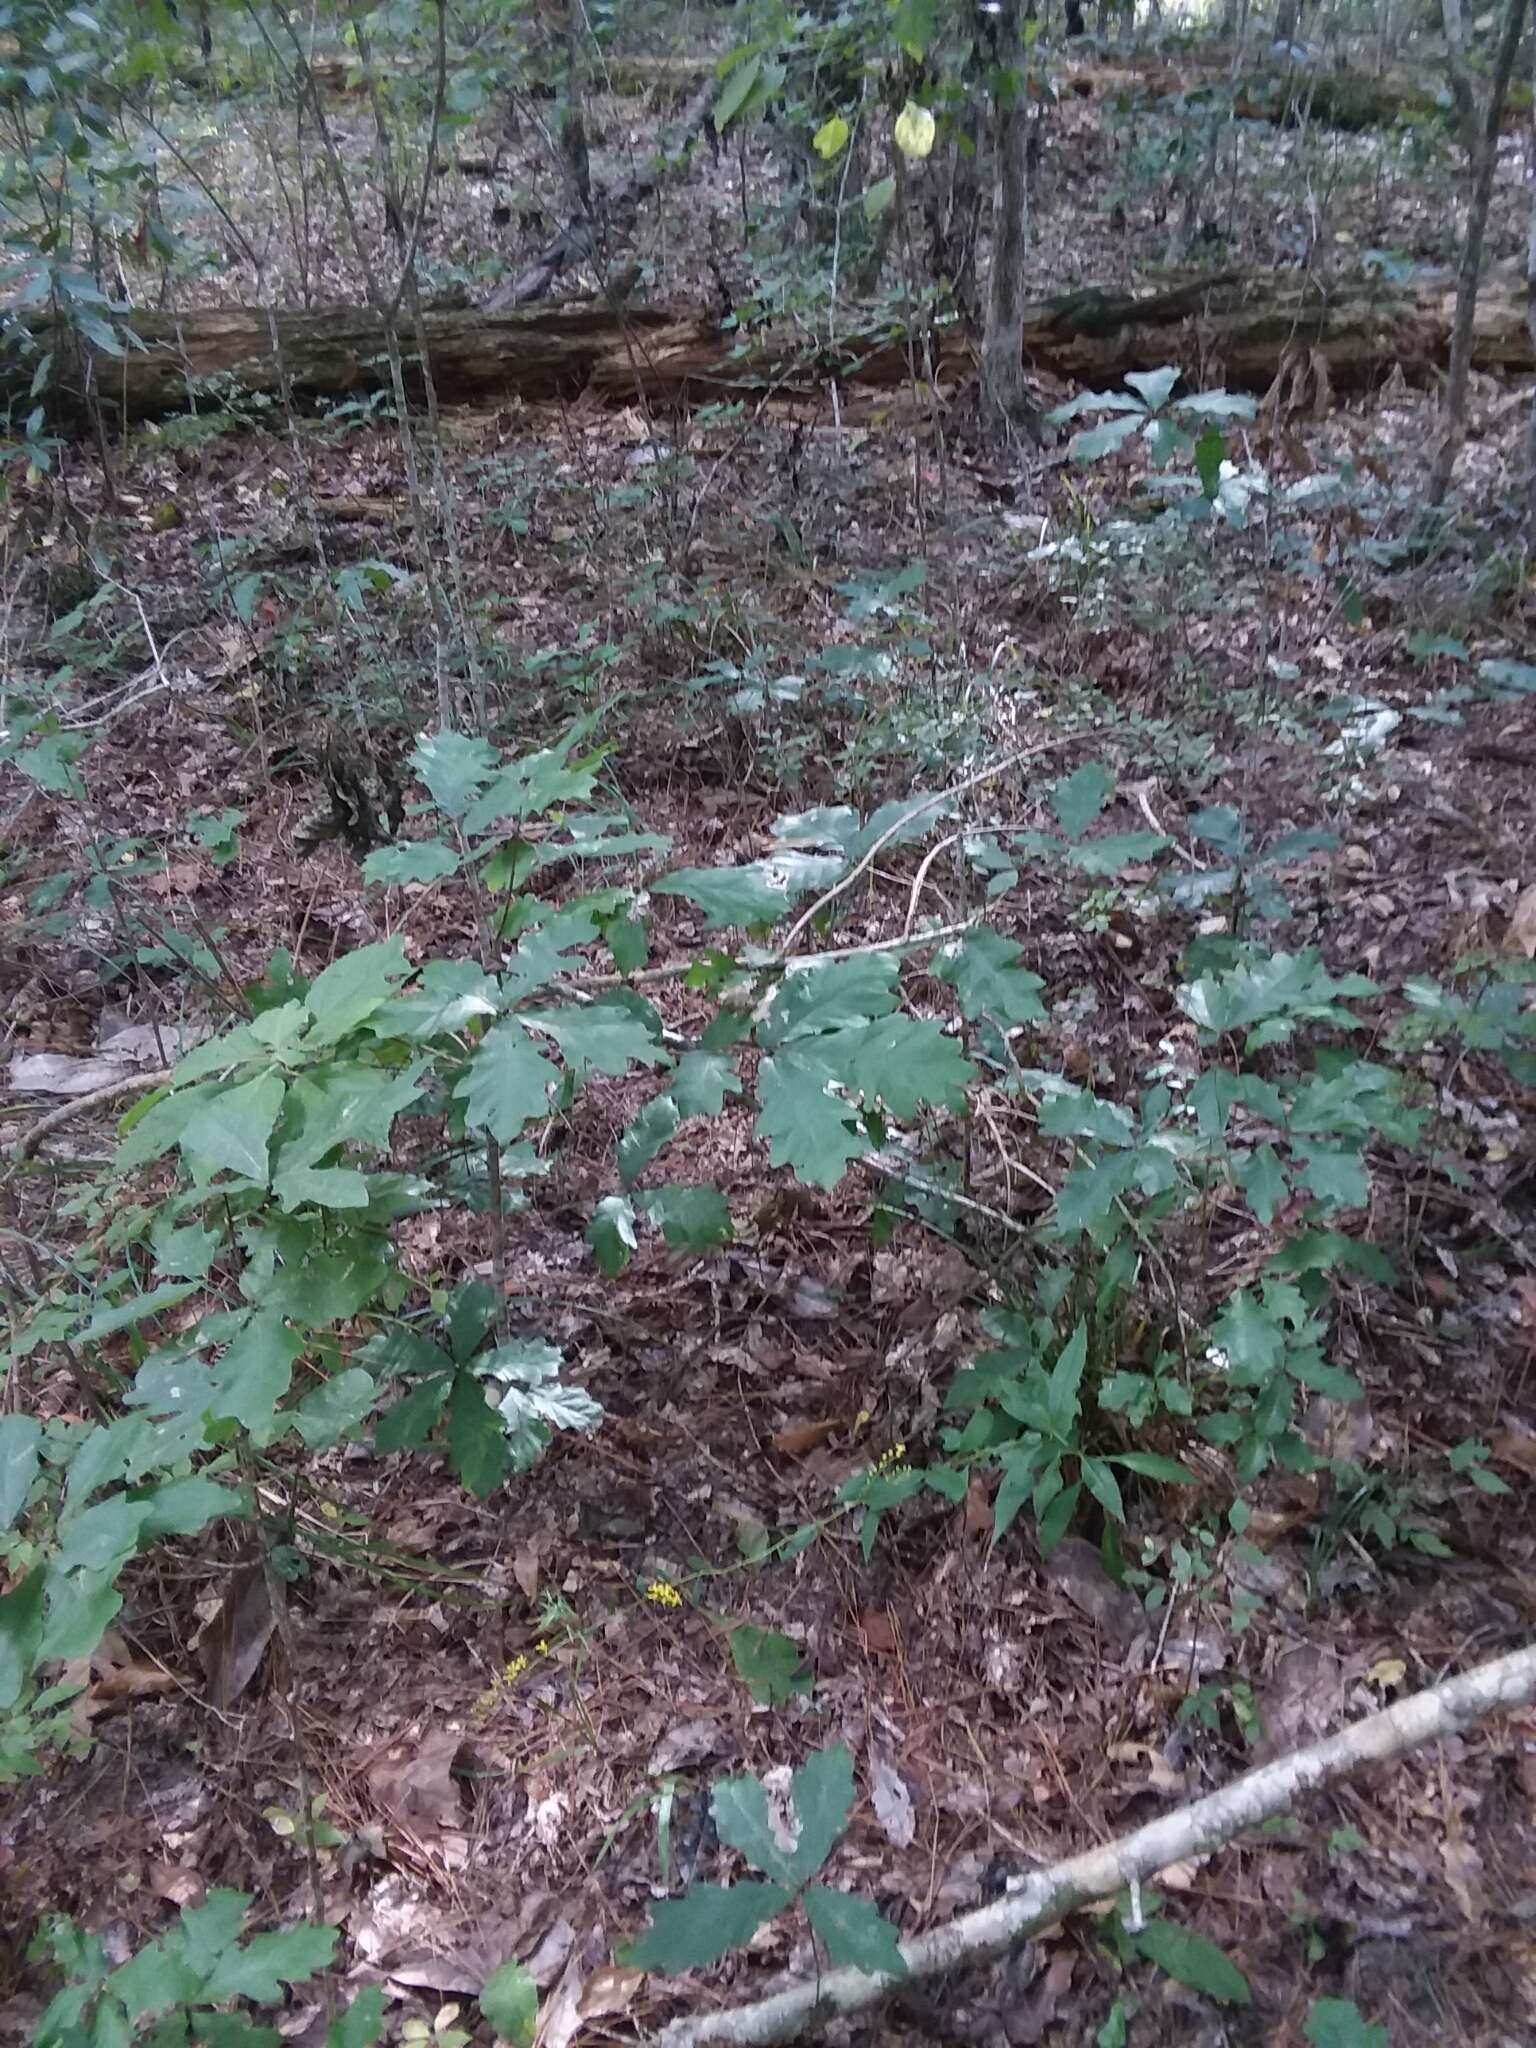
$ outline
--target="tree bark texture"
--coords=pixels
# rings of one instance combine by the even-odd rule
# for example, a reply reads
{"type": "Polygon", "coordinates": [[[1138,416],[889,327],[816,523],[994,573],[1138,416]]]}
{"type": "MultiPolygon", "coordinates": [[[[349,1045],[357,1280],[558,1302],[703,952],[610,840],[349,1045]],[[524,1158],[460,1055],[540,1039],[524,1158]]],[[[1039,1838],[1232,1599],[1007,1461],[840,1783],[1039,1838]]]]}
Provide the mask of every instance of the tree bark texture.
{"type": "MultiPolygon", "coordinates": [[[[1178,363],[1195,388],[1229,387],[1265,393],[1283,379],[1288,397],[1370,387],[1400,366],[1407,377],[1425,379],[1448,363],[1457,301],[1455,280],[1442,273],[1409,292],[1376,280],[1328,289],[1272,275],[1231,272],[1141,296],[1092,289],[1029,303],[1023,312],[1021,358],[1031,371],[1076,385],[1114,383],[1128,371],[1178,363]]],[[[423,311],[420,322],[441,402],[587,398],[596,403],[702,403],[731,393],[813,396],[833,380],[887,387],[907,381],[906,337],[892,329],[849,339],[834,352],[770,333],[754,353],[697,311],[663,307],[615,308],[596,302],[500,312],[423,311]]],[[[132,325],[142,344],[118,356],[95,354],[93,368],[100,401],[130,421],[193,408],[187,380],[230,379],[245,393],[276,396],[281,379],[264,308],[227,308],[173,316],[133,314],[132,325]]],[[[277,313],[282,366],[301,401],[335,400],[389,387],[382,319],[364,308],[277,313]]],[[[1482,371],[1530,373],[1536,364],[1523,267],[1486,277],[1471,330],[1471,365],[1482,371]]],[[[974,372],[974,355],[956,326],[934,338],[941,381],[957,382],[974,372]]],[[[25,406],[35,359],[14,353],[0,364],[0,396],[25,406]]],[[[82,376],[61,371],[52,399],[57,417],[83,416],[82,376]]],[[[222,380],[194,401],[206,411],[232,403],[222,380]]],[[[403,333],[407,390],[420,391],[418,359],[403,333]]],[[[70,355],[44,322],[34,322],[36,344],[70,355]]]]}
{"type": "Polygon", "coordinates": [[[1024,327],[1029,302],[1026,287],[1029,107],[1023,0],[999,0],[994,20],[996,33],[993,136],[994,192],[987,308],[981,362],[984,423],[989,441],[996,447],[1008,446],[1022,435],[1038,436],[1039,416],[1025,374],[1024,327]]]}

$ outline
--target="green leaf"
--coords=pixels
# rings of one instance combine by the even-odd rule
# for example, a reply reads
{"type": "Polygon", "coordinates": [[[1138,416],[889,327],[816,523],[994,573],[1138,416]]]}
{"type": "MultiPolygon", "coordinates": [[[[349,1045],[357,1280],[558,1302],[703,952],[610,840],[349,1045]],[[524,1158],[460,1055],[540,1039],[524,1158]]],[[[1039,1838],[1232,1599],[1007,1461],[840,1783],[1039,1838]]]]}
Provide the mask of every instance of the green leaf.
{"type": "Polygon", "coordinates": [[[280,1998],[284,1986],[301,1982],[325,1968],[332,1960],[338,1936],[337,1928],[303,1925],[280,1931],[258,1934],[242,1946],[232,1947],[218,1960],[206,1982],[204,1996],[210,2001],[242,1996],[258,2003],[270,2003],[280,1998]]]}
{"type": "Polygon", "coordinates": [[[1112,418],[1072,436],[1068,450],[1071,459],[1079,463],[1091,462],[1117,450],[1139,429],[1144,416],[1138,413],[1112,418]]]}
{"type": "Polygon", "coordinates": [[[652,1908],[652,1924],[642,1936],[621,1948],[619,1959],[629,1967],[671,1975],[715,1962],[734,1948],[744,1946],[765,1922],[791,1904],[791,1893],[775,1884],[746,1881],[728,1887],[702,1884],[691,1886],[682,1899],[658,1901],[652,1908]]]}
{"type": "Polygon", "coordinates": [[[202,1102],[181,1133],[180,1148],[189,1170],[200,1185],[208,1183],[221,1171],[230,1171],[265,1188],[269,1181],[268,1145],[283,1104],[286,1086],[280,1074],[270,1073],[220,1091],[202,1102]]]}
{"type": "Polygon", "coordinates": [[[19,1518],[38,1468],[38,1447],[42,1434],[41,1425],[32,1417],[19,1414],[0,1415],[0,1536],[4,1536],[19,1518]]]}
{"type": "Polygon", "coordinates": [[[621,1138],[618,1147],[618,1164],[622,1186],[628,1191],[648,1164],[656,1157],[676,1133],[682,1121],[678,1106],[672,1094],[666,1093],[657,1096],[643,1106],[621,1138]]]}
{"type": "Polygon", "coordinates": [[[637,1015],[629,1003],[617,996],[582,1007],[574,1006],[520,1013],[522,1022],[553,1037],[567,1062],[578,1072],[592,1071],[621,1078],[632,1063],[647,1065],[665,1064],[668,1059],[642,1015],[637,1015]]]}
{"type": "Polygon", "coordinates": [[[892,26],[892,33],[899,47],[916,62],[922,60],[933,41],[935,30],[935,0],[897,0],[892,26]]]}
{"type": "Polygon", "coordinates": [[[1368,1204],[1370,1193],[1370,1175],[1361,1154],[1344,1148],[1312,1147],[1305,1151],[1301,1177],[1304,1184],[1329,1208],[1358,1208],[1368,1204]]]}
{"type": "Polygon", "coordinates": [[[1071,1442],[1079,1410],[1080,1389],[1087,1356],[1087,1321],[1080,1321],[1061,1350],[1047,1378],[1046,1407],[1053,1433],[1062,1442],[1071,1442]]]}
{"type": "Polygon", "coordinates": [[[763,68],[762,55],[753,54],[731,71],[713,108],[713,122],[717,134],[722,134],[744,105],[756,87],[763,68]]]}
{"type": "Polygon", "coordinates": [[[410,973],[401,939],[397,938],[358,948],[334,961],[311,985],[305,1001],[312,1021],[303,1044],[312,1051],[341,1041],[394,993],[395,985],[410,973]]]}
{"type": "Polygon", "coordinates": [[[17,1700],[34,1661],[41,1638],[44,1596],[50,1574],[48,1566],[38,1564],[10,1591],[0,1595],[0,1713],[9,1710],[17,1700]]]}
{"type": "Polygon", "coordinates": [[[387,1453],[408,1449],[420,1450],[428,1443],[441,1415],[450,1385],[450,1375],[443,1373],[423,1380],[382,1416],[376,1426],[374,1434],[377,1447],[387,1453]]]}
{"type": "Polygon", "coordinates": [[[1364,1397],[1363,1387],[1353,1376],[1329,1363],[1316,1353],[1300,1353],[1287,1357],[1286,1372],[1299,1383],[1329,1399],[1347,1403],[1361,1401],[1364,1397]]]}
{"type": "Polygon", "coordinates": [[[860,1896],[820,1886],[810,1886],[803,1897],[812,1928],[825,1945],[830,1962],[836,1967],[853,1967],[868,1974],[900,1978],[908,1975],[908,1967],[900,1949],[898,1932],[871,1901],[860,1896]]]}
{"type": "Polygon", "coordinates": [[[1389,2048],[1389,2032],[1386,2027],[1367,2023],[1353,2000],[1321,1999],[1314,2002],[1303,2026],[1303,2034],[1313,2048],[1389,2048]]]}
{"type": "Polygon", "coordinates": [[[449,729],[419,736],[410,758],[411,771],[425,784],[438,808],[450,817],[460,817],[497,770],[499,758],[495,748],[483,738],[467,736],[449,729]]]}
{"type": "Polygon", "coordinates": [[[1055,783],[1050,796],[1051,808],[1063,833],[1071,840],[1080,839],[1107,803],[1113,788],[1113,779],[1102,763],[1094,762],[1083,765],[1055,783]]]}
{"type": "Polygon", "coordinates": [[[848,122],[841,115],[833,115],[823,122],[813,134],[812,145],[818,156],[825,162],[829,162],[840,154],[849,140],[850,130],[848,122]]]}
{"type": "Polygon", "coordinates": [[[531,2048],[537,2030],[538,2014],[537,1986],[525,1965],[515,1960],[508,1960],[496,1968],[486,1980],[479,1994],[479,2003],[482,2014],[500,2039],[515,2044],[515,2048],[531,2048]]]}
{"type": "Polygon", "coordinates": [[[756,1128],[759,1136],[768,1142],[770,1162],[776,1166],[789,1165],[801,1180],[830,1189],[838,1185],[849,1162],[871,1150],[870,1139],[857,1125],[854,1109],[836,1095],[824,1068],[799,1047],[791,1047],[762,1061],[758,1076],[759,1112],[756,1128]]]}
{"type": "Polygon", "coordinates": [[[502,768],[482,795],[476,798],[461,819],[465,832],[474,837],[509,818],[521,819],[548,810],[586,801],[595,786],[602,759],[600,751],[567,766],[567,758],[572,748],[591,730],[591,719],[582,720],[551,747],[536,752],[502,768]]]}
{"type": "Polygon", "coordinates": [[[599,1271],[607,1277],[615,1277],[625,1269],[636,1246],[635,1212],[632,1204],[626,1196],[610,1195],[599,1202],[588,1225],[587,1240],[592,1247],[599,1271]]]}
{"type": "Polygon", "coordinates": [[[720,1839],[740,1852],[748,1862],[793,1890],[798,1882],[790,1853],[780,1848],[770,1819],[765,1789],[757,1777],[747,1774],[737,1778],[716,1780],[710,1791],[711,1811],[720,1839]]]}
{"type": "Polygon", "coordinates": [[[325,2048],[372,2048],[382,2028],[383,2014],[383,1995],[380,1986],[369,1984],[327,2028],[325,2048]]]}
{"type": "Polygon", "coordinates": [[[499,1144],[513,1143],[530,1120],[549,1114],[549,1090],[560,1078],[558,1068],[537,1049],[518,1019],[506,1018],[490,1028],[472,1058],[468,1073],[455,1090],[455,1096],[465,1102],[465,1120],[471,1127],[487,1129],[499,1144]]]}
{"type": "Polygon", "coordinates": [[[1195,443],[1194,460],[1203,495],[1209,500],[1214,500],[1220,488],[1222,467],[1226,459],[1226,443],[1220,429],[1213,423],[1206,426],[1195,443]]]}
{"type": "Polygon", "coordinates": [[[377,1386],[371,1374],[359,1367],[352,1367],[329,1377],[304,1397],[293,1414],[293,1422],[303,1442],[311,1450],[327,1448],[337,1443],[360,1423],[373,1404],[377,1393],[377,1386]]]}
{"type": "Polygon", "coordinates": [[[78,1333],[74,1341],[84,1344],[96,1344],[124,1329],[134,1327],[148,1318],[189,1298],[198,1289],[191,1283],[167,1282],[143,1294],[134,1296],[109,1308],[101,1309],[88,1320],[78,1333]]]}
{"type": "Polygon", "coordinates": [[[887,211],[895,198],[895,180],[893,175],[882,178],[865,189],[863,200],[863,210],[867,221],[872,223],[887,211]]]}
{"type": "Polygon", "coordinates": [[[809,1694],[813,1683],[801,1650],[786,1634],[748,1624],[741,1624],[731,1629],[728,1639],[734,1667],[754,1700],[762,1706],[778,1706],[794,1697],[809,1694]]]}
{"type": "Polygon", "coordinates": [[[974,1023],[987,1016],[1005,1030],[1026,1022],[1043,1020],[1046,1014],[1040,999],[1044,984],[1039,976],[1018,966],[1021,947],[985,926],[940,948],[934,956],[934,973],[955,988],[964,1015],[974,1023]]]}
{"type": "Polygon", "coordinates": [[[1148,861],[1173,844],[1169,835],[1150,831],[1127,831],[1068,846],[1065,850],[1065,858],[1081,871],[1095,877],[1119,875],[1130,866],[1148,861]]]}
{"type": "Polygon", "coordinates": [[[673,1075],[670,1093],[682,1118],[698,1115],[719,1116],[727,1096],[740,1096],[743,1085],[730,1061],[718,1052],[693,1050],[684,1054],[673,1075]]]}
{"type": "Polygon", "coordinates": [[[1087,1490],[1114,1521],[1124,1525],[1125,1517],[1123,1501],[1118,1483],[1108,1462],[1094,1458],[1083,1458],[1080,1467],[1082,1481],[1087,1490]]]}
{"type": "Polygon", "coordinates": [[[1176,1460],[1161,1454],[1139,1451],[1114,1454],[1112,1462],[1141,1476],[1176,1484],[1197,1484],[1197,1476],[1176,1460]]]}
{"type": "Polygon", "coordinates": [[[662,1230],[666,1244],[673,1250],[699,1252],[732,1242],[733,1234],[731,1216],[724,1196],[714,1187],[671,1185],[651,1190],[639,1198],[639,1206],[662,1230]]]}
{"type": "Polygon", "coordinates": [[[442,879],[458,871],[460,856],[440,840],[403,842],[379,848],[368,854],[362,865],[362,878],[369,885],[428,883],[442,879]]]}
{"type": "Polygon", "coordinates": [[[756,1028],[757,1042],[765,1051],[822,1032],[859,1025],[894,1012],[898,999],[894,986],[900,965],[894,954],[871,953],[787,972],[774,992],[766,1014],[756,1028]]]}
{"type": "Polygon", "coordinates": [[[275,1410],[288,1391],[294,1362],[302,1348],[302,1339],[277,1314],[266,1312],[249,1317],[212,1369],[206,1412],[215,1419],[232,1419],[256,1434],[259,1441],[271,1441],[265,1429],[273,1423],[275,1410]]]}
{"type": "Polygon", "coordinates": [[[474,1280],[456,1287],[448,1303],[447,1330],[449,1349],[455,1363],[464,1364],[474,1357],[495,1325],[497,1313],[497,1298],[495,1290],[486,1280],[474,1280]]]}
{"type": "Polygon", "coordinates": [[[1282,1165],[1274,1147],[1267,1143],[1234,1161],[1233,1176],[1259,1221],[1266,1225],[1270,1224],[1289,1191],[1282,1165]]]}
{"type": "Polygon", "coordinates": [[[1251,1990],[1244,1975],[1219,1948],[1203,1936],[1157,1918],[1148,1922],[1134,1938],[1138,1951],[1177,1982],[1222,2004],[1245,2006],[1251,2002],[1251,1990]]]}
{"type": "Polygon", "coordinates": [[[1124,382],[1141,400],[1149,412],[1155,412],[1166,403],[1181,375],[1177,367],[1165,366],[1152,371],[1127,372],[1124,382]]]}
{"type": "Polygon", "coordinates": [[[1241,1383],[1260,1384],[1279,1368],[1284,1350],[1284,1334],[1254,1292],[1244,1289],[1230,1296],[1210,1329],[1211,1344],[1226,1354],[1231,1368],[1241,1383]]]}
{"type": "Polygon", "coordinates": [[[742,866],[677,871],[652,884],[653,893],[684,896],[704,911],[707,929],[735,925],[751,928],[771,925],[787,914],[801,897],[828,886],[844,872],[846,862],[839,857],[786,850],[771,858],[742,866]]]}
{"type": "Polygon", "coordinates": [[[480,1381],[467,1369],[455,1374],[449,1401],[447,1442],[450,1465],[463,1485],[479,1499],[488,1498],[505,1479],[512,1465],[504,1428],[498,1412],[488,1404],[480,1381]]]}
{"type": "Polygon", "coordinates": [[[852,1755],[845,1744],[838,1742],[812,1754],[792,1777],[791,1791],[800,1826],[799,1837],[789,1862],[793,1883],[802,1884],[822,1866],[842,1832],[853,1801],[854,1780],[852,1755]]]}

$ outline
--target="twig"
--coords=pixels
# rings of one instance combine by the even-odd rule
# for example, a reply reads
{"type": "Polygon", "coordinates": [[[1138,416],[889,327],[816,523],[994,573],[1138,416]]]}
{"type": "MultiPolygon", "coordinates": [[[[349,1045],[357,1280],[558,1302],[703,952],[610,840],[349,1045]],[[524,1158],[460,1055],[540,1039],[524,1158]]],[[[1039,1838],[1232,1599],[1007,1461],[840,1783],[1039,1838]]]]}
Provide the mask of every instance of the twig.
{"type": "Polygon", "coordinates": [[[1052,752],[1069,743],[1073,735],[1062,734],[1017,751],[977,771],[951,787],[918,800],[879,835],[854,866],[827,890],[795,921],[774,959],[781,965],[790,954],[799,935],[868,870],[882,849],[925,813],[954,800],[987,781],[994,780],[1025,761],[1052,752]]]}
{"type": "Polygon", "coordinates": [[[831,2016],[864,2010],[911,1982],[999,1957],[1082,1906],[1149,1878],[1169,1865],[1222,1848],[1244,1830],[1291,1809],[1301,1796],[1502,1711],[1527,1705],[1536,1697],[1536,1643],[1369,1716],[1334,1736],[1248,1773],[1233,1783],[1121,1837],[1022,1878],[1006,1897],[900,1944],[908,1973],[901,1978],[844,1968],[736,2010],[673,2022],[656,2037],[660,2048],[755,2048],[796,2038],[831,2016]]]}
{"type": "Polygon", "coordinates": [[[171,1068],[160,1068],[122,1077],[91,1092],[65,1101],[47,1113],[11,1147],[9,1158],[17,1165],[31,1155],[43,1138],[76,1116],[131,1092],[137,1092],[166,1084],[171,1079],[171,1068]]]}

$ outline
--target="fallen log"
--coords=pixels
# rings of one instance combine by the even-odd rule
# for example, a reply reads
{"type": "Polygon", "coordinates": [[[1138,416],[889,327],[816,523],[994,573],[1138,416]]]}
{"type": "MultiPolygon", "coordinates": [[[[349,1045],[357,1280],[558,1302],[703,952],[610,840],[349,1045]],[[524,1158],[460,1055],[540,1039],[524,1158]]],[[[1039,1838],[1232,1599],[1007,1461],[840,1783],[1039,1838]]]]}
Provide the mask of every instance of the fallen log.
{"type": "MultiPolygon", "coordinates": [[[[1275,68],[1234,67],[1215,48],[1198,52],[1187,65],[1174,66],[1157,57],[1084,65],[1060,73],[1056,85],[1061,96],[1138,102],[1206,99],[1213,108],[1229,106],[1235,118],[1284,126],[1312,125],[1344,133],[1362,133],[1404,124],[1454,127],[1456,111],[1446,88],[1407,76],[1374,76],[1359,71],[1315,69],[1304,64],[1275,68]]],[[[1510,130],[1529,122],[1530,100],[1528,92],[1518,107],[1512,99],[1504,117],[1510,130]]]]}
{"type": "MultiPolygon", "coordinates": [[[[1367,388],[1396,370],[1423,382],[1448,356],[1456,290],[1449,274],[1421,280],[1416,291],[1360,278],[1331,288],[1275,274],[1226,273],[1139,295],[1088,289],[1043,300],[1031,308],[1023,340],[1030,369],[1075,385],[1116,383],[1128,372],[1177,363],[1196,385],[1268,392],[1279,379],[1310,380],[1320,393],[1367,388]]],[[[661,306],[621,308],[597,302],[505,311],[429,311],[421,318],[438,397],[445,403],[587,397],[591,402],[675,404],[774,390],[790,397],[822,390],[832,381],[890,387],[906,383],[911,370],[905,335],[890,328],[850,338],[833,351],[772,330],[752,346],[697,312],[661,306]]],[[[296,399],[314,403],[389,387],[383,323],[366,308],[279,312],[271,317],[282,358],[274,354],[266,311],[231,307],[178,315],[130,315],[139,343],[118,356],[96,353],[92,367],[99,398],[126,421],[228,403],[226,380],[257,396],[280,393],[283,370],[296,399]]],[[[1523,277],[1502,269],[1485,281],[1475,329],[1474,366],[1482,371],[1531,372],[1536,366],[1523,277]]],[[[934,336],[939,382],[950,384],[970,376],[972,349],[956,324],[934,336]]],[[[12,350],[0,367],[0,401],[26,408],[35,358],[12,350]]],[[[76,353],[75,373],[59,369],[52,398],[56,416],[80,415],[83,384],[76,353]]],[[[62,366],[70,360],[67,341],[35,321],[33,337],[62,366]]],[[[421,381],[414,346],[400,333],[408,383],[421,381]]]]}

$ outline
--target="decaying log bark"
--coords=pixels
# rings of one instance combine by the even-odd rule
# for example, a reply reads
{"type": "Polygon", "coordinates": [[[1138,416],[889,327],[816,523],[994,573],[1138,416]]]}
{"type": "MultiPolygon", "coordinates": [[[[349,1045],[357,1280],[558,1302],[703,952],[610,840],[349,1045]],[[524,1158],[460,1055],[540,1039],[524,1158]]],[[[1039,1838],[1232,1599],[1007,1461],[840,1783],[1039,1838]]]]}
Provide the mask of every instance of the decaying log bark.
{"type": "MultiPolygon", "coordinates": [[[[1420,381],[1445,365],[1457,296],[1449,274],[1420,284],[1416,292],[1359,280],[1330,290],[1283,277],[1228,273],[1142,296],[1087,290],[1035,303],[1024,324],[1024,357],[1029,370],[1078,384],[1114,384],[1128,371],[1177,363],[1196,385],[1268,392],[1280,378],[1294,397],[1304,385],[1323,393],[1368,387],[1397,369],[1420,381]]],[[[753,353],[698,313],[662,307],[613,308],[595,303],[501,312],[429,311],[422,319],[441,401],[588,397],[598,403],[687,403],[775,388],[787,396],[821,390],[832,380],[888,387],[907,381],[905,337],[889,330],[829,351],[770,334],[753,353]]],[[[173,316],[135,315],[132,323],[144,347],[95,359],[96,386],[103,401],[129,420],[189,409],[188,380],[231,378],[246,392],[274,395],[281,387],[264,310],[235,308],[173,316]]],[[[362,308],[276,315],[284,367],[301,400],[336,399],[388,386],[380,320],[362,308]]],[[[1500,270],[1485,280],[1474,333],[1473,364],[1482,371],[1536,370],[1536,345],[1527,317],[1523,279],[1500,270]]],[[[941,381],[959,382],[974,368],[971,347],[956,330],[935,338],[941,381]]],[[[14,355],[0,371],[0,398],[26,403],[33,364],[14,355]]],[[[80,379],[61,378],[54,405],[62,417],[79,411],[80,379]]],[[[197,402],[210,409],[228,402],[217,385],[197,402]]],[[[55,341],[40,327],[40,346],[55,341]]]]}
{"type": "MultiPolygon", "coordinates": [[[[1399,122],[1455,124],[1455,109],[1436,82],[1347,71],[1316,70],[1303,66],[1275,70],[1249,69],[1234,74],[1217,47],[1199,51],[1188,65],[1174,67],[1156,60],[1087,65],[1061,73],[1058,84],[1063,96],[1111,99],[1123,96],[1141,102],[1207,93],[1223,104],[1230,95],[1233,111],[1239,119],[1289,126],[1303,123],[1352,134],[1390,128],[1399,122]]],[[[1506,118],[1513,127],[1528,109],[1512,108],[1506,118]]]]}

